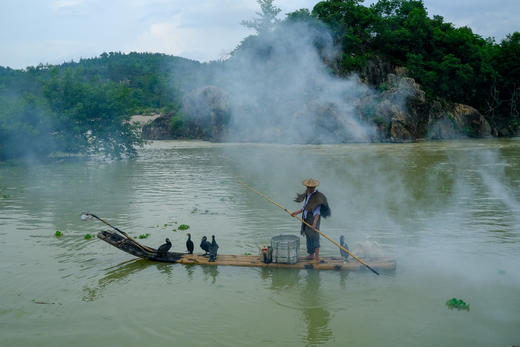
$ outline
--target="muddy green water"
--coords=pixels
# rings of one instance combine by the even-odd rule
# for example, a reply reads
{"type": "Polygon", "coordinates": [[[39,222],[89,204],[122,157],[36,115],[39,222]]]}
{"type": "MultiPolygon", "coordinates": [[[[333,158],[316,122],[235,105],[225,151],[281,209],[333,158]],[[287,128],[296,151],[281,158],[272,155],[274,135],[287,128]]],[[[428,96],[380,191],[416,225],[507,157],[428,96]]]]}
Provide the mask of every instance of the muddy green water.
{"type": "MultiPolygon", "coordinates": [[[[248,144],[213,144],[202,142],[154,142],[142,150],[137,160],[114,162],[94,160],[86,162],[59,162],[30,165],[0,164],[0,346],[259,346],[344,345],[359,346],[507,346],[520,343],[520,139],[384,145],[285,146],[248,144]],[[143,243],[156,247],[169,237],[175,250],[183,251],[187,231],[173,231],[180,223],[188,224],[197,245],[203,235],[215,234],[223,254],[257,253],[257,247],[270,241],[273,235],[298,232],[299,223],[284,212],[236,183],[239,178],[293,211],[301,207],[292,200],[297,191],[303,191],[300,181],[310,176],[318,178],[332,208],[332,216],[322,222],[322,231],[337,240],[343,234],[354,252],[367,252],[366,243],[396,259],[397,271],[376,276],[370,272],[339,273],[327,271],[188,266],[153,263],[136,259],[95,238],[87,241],[84,236],[106,228],[99,221],[80,221],[81,211],[92,211],[131,235],[151,234],[143,243]],[[470,304],[470,311],[449,310],[444,303],[455,296],[470,304]],[[58,229],[64,236],[54,237],[58,229]]],[[[322,237],[322,255],[337,255],[337,249],[322,237]]]]}

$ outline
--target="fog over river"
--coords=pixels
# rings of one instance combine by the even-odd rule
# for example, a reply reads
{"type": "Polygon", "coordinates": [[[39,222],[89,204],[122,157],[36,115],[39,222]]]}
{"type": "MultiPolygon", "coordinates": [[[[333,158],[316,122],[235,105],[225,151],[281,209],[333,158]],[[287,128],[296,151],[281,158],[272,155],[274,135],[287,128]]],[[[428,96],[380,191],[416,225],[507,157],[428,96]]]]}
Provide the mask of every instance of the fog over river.
{"type": "MultiPolygon", "coordinates": [[[[398,346],[510,346],[520,342],[520,139],[492,139],[401,144],[285,145],[214,143],[191,141],[166,141],[149,143],[135,160],[107,161],[100,159],[23,164],[0,164],[0,346],[155,346],[159,345],[204,346],[299,346],[303,345],[398,346]],[[318,189],[327,196],[333,215],[322,221],[321,230],[336,241],[344,234],[351,250],[361,256],[371,248],[396,259],[397,271],[377,276],[369,271],[353,272],[193,266],[147,262],[133,257],[95,238],[84,238],[107,228],[96,220],[80,221],[81,212],[90,211],[135,237],[150,234],[142,243],[157,248],[168,236],[176,251],[185,251],[186,232],[191,232],[198,252],[201,237],[215,235],[222,254],[254,254],[275,235],[286,233],[299,234],[299,222],[236,182],[243,181],[293,212],[301,206],[293,201],[297,192],[303,192],[302,180],[309,177],[321,180],[318,189]],[[470,311],[449,310],[445,302],[452,298],[462,299],[470,305],[470,311]],[[180,223],[191,226],[187,231],[177,230],[180,223]]],[[[339,250],[324,238],[320,239],[322,256],[338,256],[339,250]]],[[[301,253],[305,253],[303,237],[301,253]]]]}

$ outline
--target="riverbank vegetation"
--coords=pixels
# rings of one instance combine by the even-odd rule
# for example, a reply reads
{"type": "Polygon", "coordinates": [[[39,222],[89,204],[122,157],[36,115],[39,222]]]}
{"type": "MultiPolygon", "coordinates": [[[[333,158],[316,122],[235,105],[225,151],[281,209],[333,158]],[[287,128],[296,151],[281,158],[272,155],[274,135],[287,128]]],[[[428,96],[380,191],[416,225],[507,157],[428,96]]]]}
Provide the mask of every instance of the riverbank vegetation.
{"type": "Polygon", "coordinates": [[[177,70],[186,71],[201,64],[186,59],[158,54],[127,54],[113,53],[103,53],[100,57],[56,65],[40,65],[21,70],[0,67],[0,159],[4,159],[29,156],[37,158],[56,152],[88,154],[100,152],[112,157],[132,156],[136,154],[136,146],[142,145],[142,139],[135,126],[129,123],[130,114],[152,112],[166,112],[179,106],[180,90],[178,81],[185,80],[186,76],[176,74],[177,70]]]}
{"type": "MultiPolygon", "coordinates": [[[[458,28],[436,15],[429,15],[421,0],[381,0],[370,6],[364,6],[361,0],[333,0],[318,2],[311,11],[303,9],[287,14],[283,20],[277,19],[279,12],[272,0],[258,0],[262,11],[256,19],[242,22],[258,32],[242,41],[227,60],[202,63],[178,57],[147,53],[104,53],[98,57],[55,65],[41,65],[20,70],[0,67],[0,160],[21,157],[44,157],[57,152],[86,155],[100,153],[116,158],[136,155],[136,148],[142,144],[141,133],[129,120],[131,115],[151,113],[173,114],[168,130],[175,136],[214,139],[216,127],[223,134],[230,121],[230,115],[223,109],[213,116],[193,118],[185,110],[186,94],[211,83],[217,85],[216,73],[239,62],[238,56],[260,54],[262,59],[269,59],[269,48],[263,44],[262,36],[275,34],[289,23],[305,23],[311,26],[327,27],[340,52],[332,59],[324,54],[323,59],[333,75],[343,77],[356,73],[368,84],[379,90],[387,88],[384,72],[400,68],[420,85],[428,100],[438,100],[469,105],[477,109],[495,130],[496,135],[505,136],[517,134],[520,127],[520,32],[512,33],[498,43],[492,38],[482,38],[467,27],[458,28]]],[[[320,41],[314,44],[320,50],[320,41]]]]}
{"type": "Polygon", "coordinates": [[[359,0],[335,1],[321,1],[314,8],[311,14],[304,14],[303,18],[316,18],[324,22],[332,29],[336,41],[341,44],[343,51],[340,60],[339,72],[344,75],[355,71],[363,73],[369,61],[379,58],[395,66],[405,67],[409,76],[419,83],[429,98],[439,97],[453,102],[470,105],[483,113],[492,126],[507,127],[517,130],[520,125],[520,32],[512,33],[497,44],[493,38],[483,38],[476,34],[468,27],[456,27],[438,15],[429,16],[423,2],[419,0],[381,0],[369,7],[363,6],[359,0]]]}

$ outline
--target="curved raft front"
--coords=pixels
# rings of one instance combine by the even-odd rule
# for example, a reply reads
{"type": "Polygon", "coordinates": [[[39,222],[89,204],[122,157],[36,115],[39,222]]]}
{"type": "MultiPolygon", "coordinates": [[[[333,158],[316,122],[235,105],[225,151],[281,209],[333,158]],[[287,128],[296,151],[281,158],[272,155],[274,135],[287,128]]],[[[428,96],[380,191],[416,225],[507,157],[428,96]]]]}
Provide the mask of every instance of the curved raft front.
{"type": "MultiPolygon", "coordinates": [[[[176,263],[188,265],[212,265],[231,266],[254,267],[277,268],[311,269],[322,270],[353,271],[368,269],[363,265],[353,259],[346,261],[339,257],[322,257],[319,263],[311,260],[307,260],[302,257],[296,264],[291,264],[271,263],[267,264],[260,260],[260,256],[254,255],[218,255],[215,262],[209,262],[208,258],[201,255],[184,253],[170,252],[163,256],[158,256],[155,249],[148,247],[144,247],[135,241],[124,237],[114,232],[108,231],[101,231],[97,236],[102,240],[132,255],[145,259],[153,261],[176,263]]],[[[377,258],[375,259],[363,259],[369,266],[377,270],[388,271],[394,271],[396,268],[395,260],[390,258],[377,258]]]]}

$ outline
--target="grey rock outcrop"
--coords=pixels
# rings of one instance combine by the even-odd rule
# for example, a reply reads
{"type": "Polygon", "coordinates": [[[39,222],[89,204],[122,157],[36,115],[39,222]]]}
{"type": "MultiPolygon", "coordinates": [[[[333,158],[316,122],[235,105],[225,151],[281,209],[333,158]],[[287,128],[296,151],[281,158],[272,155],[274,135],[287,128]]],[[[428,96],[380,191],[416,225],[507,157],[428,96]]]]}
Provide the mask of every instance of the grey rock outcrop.
{"type": "Polygon", "coordinates": [[[472,107],[467,105],[457,104],[442,107],[439,102],[434,102],[430,109],[427,139],[454,139],[466,137],[486,137],[491,136],[491,128],[485,117],[472,107]]]}
{"type": "Polygon", "coordinates": [[[369,122],[373,123],[377,129],[375,136],[372,140],[376,142],[399,142],[412,141],[418,138],[424,126],[425,121],[423,116],[426,105],[425,93],[413,79],[393,74],[389,74],[384,84],[380,85],[384,90],[367,96],[361,100],[358,107],[363,118],[369,122]]]}
{"type": "Polygon", "coordinates": [[[163,140],[185,138],[202,139],[207,140],[220,141],[225,137],[230,116],[230,108],[228,99],[224,92],[218,88],[213,86],[206,86],[188,93],[183,100],[183,108],[179,111],[173,111],[157,118],[143,126],[142,133],[143,138],[147,140],[163,140]]]}
{"type": "Polygon", "coordinates": [[[170,129],[170,125],[173,114],[170,113],[156,118],[152,121],[144,125],[142,129],[142,135],[143,139],[148,140],[166,140],[174,138],[172,134],[170,129]]]}
{"type": "Polygon", "coordinates": [[[231,110],[228,96],[220,89],[214,86],[205,86],[191,92],[184,97],[183,102],[182,114],[189,120],[188,134],[183,135],[199,138],[221,141],[227,134],[227,126],[230,120],[231,110]]]}
{"type": "Polygon", "coordinates": [[[367,61],[362,69],[359,74],[361,79],[365,84],[375,86],[379,85],[385,82],[389,74],[396,74],[396,68],[391,64],[378,57],[374,57],[367,61]]]}
{"type": "Polygon", "coordinates": [[[192,91],[184,97],[182,109],[159,117],[143,127],[142,134],[145,139],[157,140],[183,138],[190,138],[217,141],[229,140],[298,143],[384,142],[408,142],[420,139],[453,139],[467,137],[490,137],[493,131],[483,115],[469,105],[443,103],[438,100],[427,100],[425,93],[414,79],[407,77],[406,69],[392,66],[376,59],[367,64],[360,78],[365,84],[378,86],[374,89],[367,86],[363,92],[348,100],[342,105],[315,100],[308,100],[300,108],[274,124],[262,124],[260,120],[253,122],[254,127],[247,128],[233,127],[231,121],[232,110],[239,113],[248,111],[232,108],[230,99],[224,91],[214,86],[206,86],[192,91]]]}
{"type": "Polygon", "coordinates": [[[418,84],[411,78],[394,74],[388,74],[386,81],[382,84],[384,91],[366,97],[361,101],[359,106],[363,117],[368,121],[373,123],[377,128],[376,136],[373,140],[377,142],[406,142],[424,138],[429,139],[454,139],[466,137],[486,137],[491,135],[492,131],[490,126],[482,114],[469,105],[442,103],[438,101],[427,102],[424,92],[418,84]]]}

